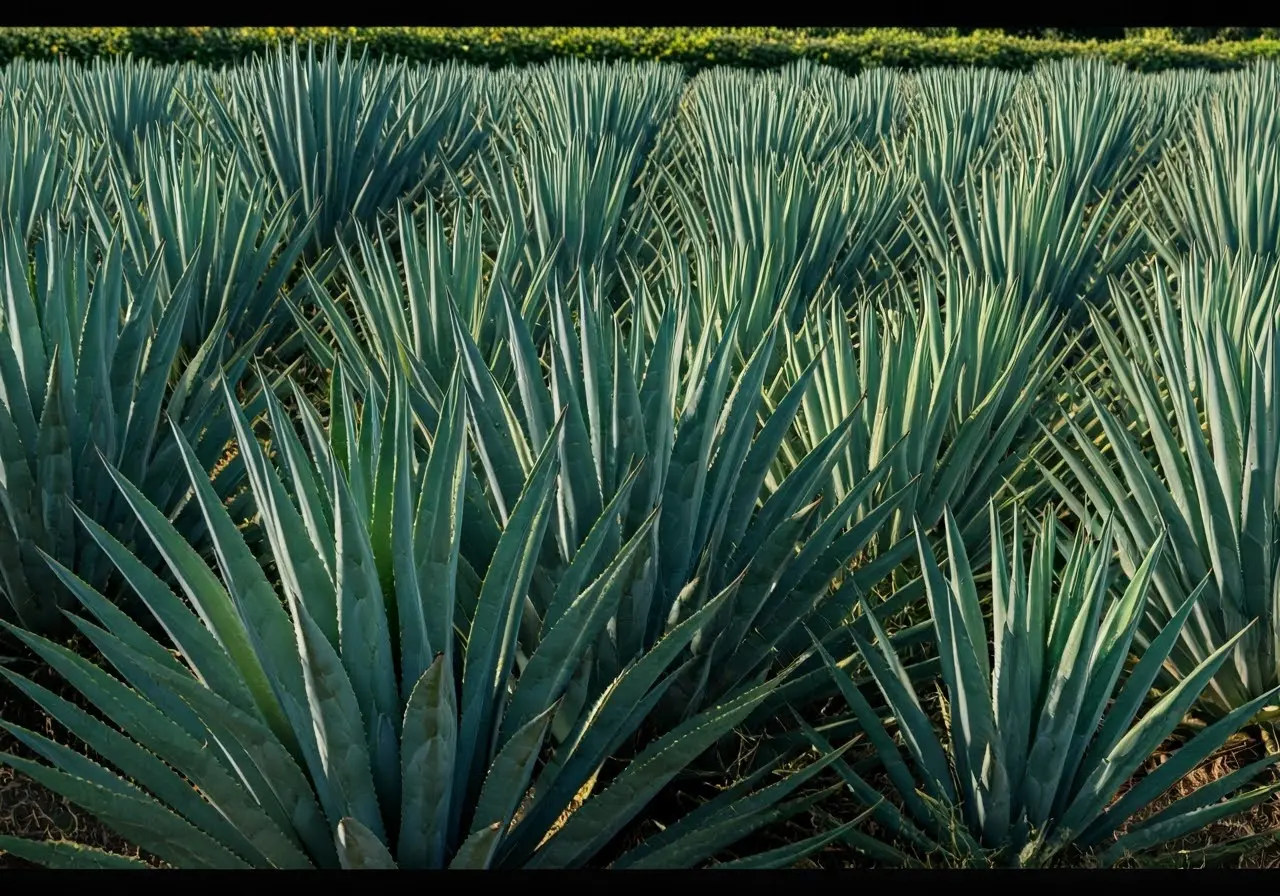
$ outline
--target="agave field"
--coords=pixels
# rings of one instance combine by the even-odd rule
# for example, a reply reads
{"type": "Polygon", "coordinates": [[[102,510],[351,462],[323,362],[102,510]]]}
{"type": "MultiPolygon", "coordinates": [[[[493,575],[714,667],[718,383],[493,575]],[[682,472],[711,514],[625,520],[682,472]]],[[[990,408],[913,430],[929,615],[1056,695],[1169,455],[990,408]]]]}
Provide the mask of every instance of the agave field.
{"type": "Polygon", "coordinates": [[[1079,59],[1018,74],[984,69],[870,70],[854,78],[810,63],[772,71],[565,63],[511,70],[401,64],[288,45],[236,68],[17,62],[0,72],[0,797],[0,820],[52,794],[82,833],[39,837],[17,824],[0,831],[4,862],[95,868],[572,868],[1124,865],[1260,849],[1272,832],[1223,839],[1230,820],[1274,806],[1280,705],[1280,67],[1146,75],[1079,59]]]}

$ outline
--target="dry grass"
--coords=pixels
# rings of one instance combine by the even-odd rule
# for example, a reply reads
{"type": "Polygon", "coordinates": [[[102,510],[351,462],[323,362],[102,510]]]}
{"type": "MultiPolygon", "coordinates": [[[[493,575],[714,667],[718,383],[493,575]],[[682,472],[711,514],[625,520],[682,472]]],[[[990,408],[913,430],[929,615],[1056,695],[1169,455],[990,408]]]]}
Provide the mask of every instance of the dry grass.
{"type": "Polygon", "coordinates": [[[598,773],[589,779],[572,799],[569,805],[548,830],[540,842],[539,847],[544,844],[568,822],[569,818],[583,806],[592,793],[598,780],[598,773]]]}

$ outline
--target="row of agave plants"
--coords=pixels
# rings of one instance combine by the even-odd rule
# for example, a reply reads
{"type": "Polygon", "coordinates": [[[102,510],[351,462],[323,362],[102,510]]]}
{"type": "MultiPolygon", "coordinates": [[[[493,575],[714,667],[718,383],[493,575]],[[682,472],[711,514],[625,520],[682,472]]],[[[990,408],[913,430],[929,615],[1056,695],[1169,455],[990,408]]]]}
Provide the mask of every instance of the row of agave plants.
{"type": "MultiPolygon", "coordinates": [[[[556,64],[514,71],[412,66],[292,47],[235,68],[12,64],[0,80],[0,575],[1,675],[84,747],[0,719],[16,748],[0,761],[76,803],[162,865],[207,868],[785,867],[838,842],[877,862],[1042,865],[1088,854],[1107,864],[1153,849],[1271,797],[1274,752],[1169,802],[1171,788],[1243,729],[1266,741],[1277,690],[1278,313],[1280,68],[1143,76],[1080,60],[1019,75],[976,69],[846,75],[808,64],[768,73],[716,70],[690,80],[670,66],[556,64]],[[837,796],[843,817],[761,850],[738,845],[837,796]],[[23,673],[33,656],[67,682],[58,694],[23,673]],[[683,787],[707,797],[675,817],[665,796],[683,787]],[[1176,733],[1183,742],[1154,772],[1146,766],[1176,733]],[[756,744],[748,764],[733,758],[741,737],[756,744]]],[[[77,844],[3,837],[0,850],[54,867],[142,867],[146,861],[77,844]]]]}

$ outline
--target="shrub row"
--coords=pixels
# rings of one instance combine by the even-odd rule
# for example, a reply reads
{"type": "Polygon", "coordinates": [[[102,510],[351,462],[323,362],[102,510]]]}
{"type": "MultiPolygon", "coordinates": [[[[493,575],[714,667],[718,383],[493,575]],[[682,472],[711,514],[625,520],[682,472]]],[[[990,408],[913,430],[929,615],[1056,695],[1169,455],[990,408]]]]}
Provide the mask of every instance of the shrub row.
{"type": "MultiPolygon", "coordinates": [[[[804,57],[850,72],[878,66],[917,68],[926,66],[975,65],[1025,71],[1038,61],[1068,57],[1100,57],[1143,72],[1180,68],[1231,69],[1255,59],[1280,57],[1280,40],[1270,30],[1256,29],[1260,37],[1192,43],[1173,29],[1129,29],[1120,40],[1071,40],[1058,36],[1020,36],[991,31],[877,29],[683,28],[562,28],[322,27],[278,28],[121,27],[115,28],[0,28],[0,65],[15,58],[84,60],[104,55],[129,55],[158,62],[236,63],[282,40],[349,41],[377,56],[394,55],[420,62],[456,60],[492,66],[535,64],[559,57],[599,60],[657,60],[681,64],[691,71],[719,65],[769,69],[804,57]]],[[[1190,35],[1200,40],[1213,35],[1190,35]]]]}

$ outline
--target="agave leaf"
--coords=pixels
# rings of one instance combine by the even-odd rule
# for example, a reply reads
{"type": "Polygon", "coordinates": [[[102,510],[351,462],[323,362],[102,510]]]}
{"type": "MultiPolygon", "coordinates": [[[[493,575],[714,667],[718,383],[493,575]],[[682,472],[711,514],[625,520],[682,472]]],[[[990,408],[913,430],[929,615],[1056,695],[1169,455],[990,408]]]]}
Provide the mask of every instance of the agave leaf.
{"type": "Polygon", "coordinates": [[[36,445],[39,488],[42,498],[40,512],[42,527],[56,556],[70,556],[74,540],[73,532],[74,520],[71,510],[75,495],[71,453],[72,447],[68,425],[69,408],[64,407],[64,401],[70,390],[64,380],[64,361],[59,350],[55,349],[50,360],[49,377],[36,445]]]}
{"type": "Polygon", "coordinates": [[[8,238],[4,240],[4,256],[3,275],[5,295],[5,316],[13,335],[12,345],[18,369],[25,383],[25,392],[30,395],[41,394],[47,380],[47,373],[41,326],[35,301],[29,289],[25,253],[15,235],[8,231],[8,238]]]}
{"type": "Polygon", "coordinates": [[[321,867],[337,867],[331,830],[316,800],[315,792],[299,764],[260,719],[233,706],[186,673],[158,663],[134,651],[123,650],[121,643],[90,624],[77,620],[77,626],[132,685],[175,720],[194,713],[198,726],[190,729],[193,736],[213,736],[227,753],[227,760],[284,831],[291,825],[321,867]]]}
{"type": "Polygon", "coordinates": [[[543,844],[529,861],[529,867],[576,867],[624,826],[683,768],[741,721],[777,685],[771,681],[697,715],[676,727],[642,751],[604,791],[591,797],[543,844]]]}
{"type": "MultiPolygon", "coordinates": [[[[1165,543],[1163,537],[1153,547],[1131,580],[1120,600],[1113,605],[1098,639],[1098,645],[1089,663],[1094,669],[1088,691],[1085,696],[1070,754],[1063,772],[1063,780],[1073,780],[1087,756],[1089,742],[1098,737],[1104,714],[1109,709],[1120,710],[1121,701],[1111,702],[1141,618],[1142,605],[1150,585],[1152,573],[1165,543]]],[[[1065,790],[1060,790],[1055,810],[1061,811],[1065,790]]]]}
{"type": "Polygon", "coordinates": [[[647,715],[679,674],[679,670],[660,680],[691,640],[731,597],[731,586],[663,636],[652,648],[630,663],[603,691],[592,707],[558,748],[551,767],[540,775],[539,792],[503,848],[503,860],[516,856],[525,857],[538,847],[543,835],[568,807],[585,782],[594,776],[604,761],[647,715]]]}
{"type": "MultiPolygon", "coordinates": [[[[1083,842],[1094,842],[1119,826],[1112,821],[1121,813],[1135,814],[1140,807],[1148,805],[1210,755],[1273,698],[1280,687],[1243,705],[1202,730],[1162,766],[1146,776],[1111,805],[1080,835],[1083,842]]],[[[1176,691],[1165,696],[1149,711],[1143,722],[1150,718],[1161,719],[1160,710],[1166,710],[1166,702],[1177,695],[1176,691]]],[[[1124,741],[1113,750],[1109,758],[1118,765],[1130,760],[1121,752],[1124,741]]],[[[1212,664],[1207,661],[1203,668],[1212,668],[1212,664]]],[[[1206,798],[1215,791],[1207,790],[1206,798]]],[[[1141,723],[1134,730],[1141,731],[1141,723]]]]}
{"type": "Polygon", "coordinates": [[[717,870],[762,870],[794,868],[800,862],[837,840],[849,838],[870,814],[870,809],[847,822],[829,830],[804,838],[798,842],[729,861],[715,863],[712,867],[717,870]]]}
{"type": "MultiPolygon", "coordinates": [[[[592,471],[586,462],[589,457],[600,463],[599,454],[592,446],[601,444],[599,435],[592,436],[588,431],[589,425],[598,428],[598,409],[594,425],[582,409],[581,385],[572,382],[572,378],[583,370],[583,361],[572,356],[574,341],[569,329],[568,308],[557,292],[551,295],[551,308],[556,337],[552,340],[551,389],[554,412],[564,417],[563,436],[560,444],[559,535],[564,555],[571,557],[591,522],[599,518],[602,502],[602,483],[599,477],[603,470],[592,471]]],[[[589,325],[584,318],[582,325],[584,329],[589,325]]]]}
{"type": "Polygon", "coordinates": [[[560,698],[579,665],[586,650],[599,636],[605,625],[617,608],[626,579],[638,550],[646,543],[656,517],[656,512],[615,556],[601,576],[578,596],[552,628],[543,636],[522,672],[505,712],[498,740],[504,745],[518,728],[524,727],[560,698]]]}
{"type": "MultiPolygon", "coordinates": [[[[312,465],[307,461],[295,430],[286,417],[282,405],[271,390],[265,390],[267,409],[274,440],[277,444],[282,465],[294,483],[292,493],[298,502],[302,521],[325,570],[332,579],[336,567],[332,512],[332,499],[324,483],[315,476],[312,465]]],[[[308,411],[314,412],[301,389],[291,382],[294,397],[305,417],[308,411]]],[[[269,382],[265,374],[259,371],[259,382],[269,382]]]]}
{"type": "MultiPolygon", "coordinates": [[[[920,704],[909,677],[874,614],[864,602],[863,612],[879,643],[875,649],[853,628],[848,631],[867,663],[869,671],[891,706],[913,756],[926,776],[926,789],[935,799],[952,797],[954,792],[944,753],[920,704]]],[[[946,599],[940,571],[935,564],[929,567],[922,535],[917,531],[922,551],[921,557],[931,581],[930,588],[941,608],[946,599]]],[[[940,637],[947,638],[957,630],[953,625],[940,637]]],[[[945,659],[942,665],[944,676],[951,672],[945,659]]],[[[970,690],[971,698],[976,700],[983,692],[970,690]]],[[[960,653],[966,648],[962,642],[955,652],[960,653]]],[[[952,657],[951,662],[963,662],[952,657]]]]}
{"type": "Polygon", "coordinates": [[[359,730],[361,715],[358,698],[337,654],[303,605],[295,603],[292,608],[308,703],[317,731],[316,742],[320,749],[320,764],[327,783],[332,789],[334,806],[325,808],[331,816],[336,809],[342,812],[341,817],[352,817],[364,824],[381,839],[385,834],[378,802],[369,747],[364,732],[359,730]]]}
{"type": "Polygon", "coordinates": [[[501,832],[507,830],[520,803],[527,792],[551,722],[558,707],[553,703],[527,723],[515,731],[505,742],[490,766],[476,804],[471,833],[475,833],[490,826],[495,818],[501,832]]]}
{"type": "MultiPolygon", "coordinates": [[[[842,756],[850,744],[821,758],[782,780],[747,796],[743,796],[719,812],[694,826],[686,825],[662,847],[648,850],[633,859],[636,850],[630,851],[610,866],[614,869],[633,868],[693,867],[765,825],[789,816],[824,798],[826,793],[784,804],[783,800],[799,787],[842,756]]],[[[667,829],[682,824],[678,822],[667,829]]]]}
{"type": "MultiPolygon", "coordinates": [[[[248,865],[206,834],[182,819],[136,788],[120,783],[120,789],[112,789],[88,779],[5,753],[0,755],[0,762],[26,775],[42,785],[84,807],[141,848],[165,861],[178,866],[215,869],[248,869],[248,865]]],[[[7,729],[27,745],[62,765],[73,768],[74,753],[34,734],[6,724],[7,729]]],[[[90,766],[111,777],[105,770],[84,760],[90,766]]]]}
{"type": "MultiPolygon", "coordinates": [[[[113,562],[163,627],[170,641],[178,648],[196,676],[214,691],[242,710],[257,713],[259,709],[230,658],[198,619],[158,577],[105,531],[81,512],[77,512],[80,522],[113,562]]],[[[146,657],[176,670],[182,668],[173,656],[67,568],[51,558],[47,558],[50,567],[72,594],[115,632],[146,657]],[[128,636],[120,634],[123,625],[130,629],[128,636]],[[104,617],[110,613],[110,622],[104,617]]]]}
{"type": "MultiPolygon", "coordinates": [[[[411,585],[402,595],[402,576],[397,574],[397,601],[400,606],[402,630],[412,633],[421,624],[425,642],[419,646],[413,638],[405,637],[402,647],[403,680],[417,680],[425,670],[426,650],[441,652],[452,657],[454,620],[452,595],[456,592],[462,521],[465,511],[463,496],[465,472],[465,424],[460,373],[456,369],[450,383],[435,442],[427,462],[412,529],[412,553],[404,546],[398,556],[415,558],[412,571],[404,564],[404,585],[411,585]]],[[[406,539],[410,529],[398,521],[397,534],[406,539]]]]}
{"type": "MultiPolygon", "coordinates": [[[[581,546],[577,549],[564,573],[544,614],[542,622],[542,638],[553,628],[578,598],[584,584],[591,580],[600,566],[599,559],[607,543],[615,540],[620,512],[627,504],[633,488],[638,480],[644,465],[641,459],[619,486],[616,492],[591,528],[581,546]]],[[[647,520],[641,526],[651,532],[653,527],[647,520]]]]}
{"type": "Polygon", "coordinates": [[[251,862],[264,861],[276,867],[311,868],[309,859],[241,789],[218,760],[161,713],[133,692],[77,657],[47,642],[41,643],[32,639],[29,643],[112,720],[127,731],[145,732],[138,746],[45,689],[7,672],[7,677],[85,742],[97,745],[98,751],[192,822],[227,844],[234,844],[240,856],[251,862]],[[211,805],[154,755],[162,755],[192,783],[207,795],[211,805]]]}
{"type": "MultiPolygon", "coordinates": [[[[669,472],[663,492],[664,523],[659,532],[659,550],[660,566],[665,571],[664,592],[676,594],[689,576],[691,561],[700,545],[694,544],[690,536],[696,530],[697,508],[703,501],[703,492],[709,472],[716,419],[731,374],[730,353],[734,347],[733,339],[725,339],[716,351],[697,390],[686,403],[671,452],[669,472]]],[[[734,332],[738,316],[735,310],[726,324],[726,332],[734,332]]]]}
{"type": "Polygon", "coordinates": [[[727,514],[727,524],[724,537],[726,545],[736,545],[741,542],[759,498],[761,488],[793,423],[818,366],[820,353],[800,374],[771,412],[755,438],[742,465],[727,514]]]}
{"type": "Polygon", "coordinates": [[[358,518],[354,500],[342,477],[334,471],[333,491],[337,498],[335,533],[337,572],[335,587],[338,603],[341,660],[364,722],[366,737],[379,797],[383,803],[393,804],[400,789],[398,749],[401,719],[391,644],[390,622],[366,527],[358,518]]]}
{"type": "Polygon", "coordinates": [[[1280,785],[1264,786],[1225,800],[1236,789],[1253,781],[1261,774],[1280,760],[1280,756],[1272,755],[1235,770],[1181,798],[1148,819],[1130,828],[1103,852],[1103,861],[1110,864],[1123,855],[1142,851],[1181,837],[1253,806],[1275,793],[1280,785]]]}
{"type": "Polygon", "coordinates": [[[784,752],[773,756],[767,760],[755,763],[749,772],[721,790],[717,795],[707,800],[658,833],[649,836],[640,844],[630,849],[610,866],[615,869],[624,869],[644,860],[656,851],[672,844],[682,836],[684,832],[697,830],[707,823],[724,818],[731,814],[739,800],[750,797],[758,784],[775,775],[783,761],[792,758],[792,754],[784,752]]]}
{"type": "Polygon", "coordinates": [[[335,836],[341,867],[345,870],[394,870],[398,867],[387,848],[377,836],[355,818],[346,817],[339,822],[335,836]]]}
{"type": "Polygon", "coordinates": [[[144,870],[150,867],[142,860],[63,840],[35,841],[9,836],[0,836],[0,850],[22,859],[48,868],[94,870],[144,870]]]}
{"type": "MultiPolygon", "coordinates": [[[[919,816],[926,815],[924,803],[919,801],[916,784],[909,768],[902,758],[896,745],[876,713],[846,672],[840,669],[825,648],[815,638],[815,647],[835,679],[841,693],[850,705],[878,756],[885,766],[885,770],[902,796],[910,812],[919,816]]],[[[891,702],[895,717],[902,718],[891,702]]]]}
{"type": "Polygon", "coordinates": [[[477,774],[476,757],[488,751],[497,732],[507,678],[514,664],[516,627],[525,601],[536,555],[547,525],[558,456],[553,448],[560,436],[561,424],[557,422],[519,500],[515,504],[481,590],[465,656],[462,686],[462,714],[460,723],[451,830],[462,827],[462,808],[477,796],[482,782],[477,774]]]}
{"type": "Polygon", "coordinates": [[[1187,599],[1174,617],[1157,638],[1150,643],[1137,663],[1127,676],[1124,684],[1084,760],[1084,768],[1093,768],[1118,744],[1145,702],[1152,686],[1178,635],[1179,630],[1205,592],[1205,583],[1201,584],[1187,599]]]}
{"type": "Polygon", "coordinates": [[[473,439],[499,512],[499,518],[505,526],[523,489],[532,464],[521,459],[530,452],[512,426],[513,414],[474,342],[458,321],[456,308],[450,305],[455,335],[461,351],[460,363],[468,399],[469,418],[474,428],[473,439]]]}
{"type": "MultiPolygon", "coordinates": [[[[239,615],[245,604],[236,605],[199,556],[154,506],[129,482],[108,465],[107,471],[139,518],[140,523],[164,556],[202,621],[234,663],[258,706],[266,713],[279,697],[270,682],[291,683],[278,667],[271,668],[270,676],[250,642],[249,635],[239,615]]],[[[221,542],[229,551],[239,544],[243,555],[233,557],[232,569],[254,570],[265,585],[265,577],[237,534],[221,542]]],[[[269,605],[266,597],[256,604],[264,613],[270,609],[284,616],[272,590],[269,605]]],[[[269,649],[262,655],[285,662],[295,654],[288,650],[277,652],[269,649]]],[[[271,631],[268,626],[254,625],[254,632],[271,631]]],[[[226,527],[235,528],[229,517],[225,517],[226,527]]],[[[203,497],[199,479],[197,483],[197,495],[203,497]]],[[[214,514],[205,516],[212,527],[214,514]]]]}
{"type": "MultiPolygon", "coordinates": [[[[212,536],[215,553],[239,613],[258,642],[257,658],[271,683],[270,702],[254,688],[255,678],[241,672],[270,724],[287,746],[305,758],[311,770],[319,769],[320,753],[310,714],[304,670],[297,647],[296,616],[301,603],[291,605],[295,617],[292,621],[229,514],[216,497],[182,437],[177,438],[198,501],[212,536]]],[[[199,559],[190,557],[171,530],[165,534],[182,566],[174,570],[193,604],[200,608],[200,595],[208,594],[210,599],[227,595],[199,559]]],[[[323,801],[331,799],[322,775],[316,775],[321,781],[316,788],[323,801]]],[[[208,625],[206,612],[201,613],[202,620],[208,625]]],[[[216,638],[219,630],[210,628],[216,638]]]]}
{"type": "MultiPolygon", "coordinates": [[[[1231,649],[1244,633],[1240,632],[1217,650],[1188,676],[1163,695],[1159,700],[1106,754],[1106,760],[1098,765],[1080,786],[1079,795],[1065,812],[1061,824],[1065,830],[1077,831],[1092,812],[1096,824],[1126,808],[1132,813],[1161,777],[1134,793],[1132,789],[1105,812],[1100,811],[1128,774],[1137,769],[1141,764],[1175,728],[1228,656],[1231,649]]],[[[1214,729],[1219,739],[1203,755],[1213,751],[1225,739],[1220,729],[1214,729]]],[[[1188,761],[1194,754],[1192,750],[1186,750],[1179,758],[1188,761]]],[[[1252,706],[1250,714],[1260,708],[1264,701],[1258,700],[1252,706]]],[[[1232,719],[1237,726],[1240,719],[1232,719]]]]}
{"type": "Polygon", "coordinates": [[[444,654],[439,654],[416,684],[406,705],[402,749],[402,798],[400,839],[397,851],[401,863],[408,868],[444,866],[457,742],[457,711],[451,664],[444,654]]]}
{"type": "Polygon", "coordinates": [[[728,523],[727,514],[744,463],[751,447],[751,436],[755,428],[757,408],[768,365],[773,357],[778,328],[775,321],[768,334],[748,359],[745,369],[733,384],[717,424],[717,433],[720,445],[710,469],[706,488],[708,499],[704,502],[693,533],[693,544],[711,546],[719,541],[711,539],[718,528],[721,532],[728,523]]]}
{"type": "Polygon", "coordinates": [[[490,867],[501,839],[501,823],[497,822],[470,835],[459,848],[449,866],[450,870],[484,870],[490,867]]]}
{"type": "MultiPolygon", "coordinates": [[[[869,816],[898,836],[902,837],[926,851],[932,851],[936,846],[916,825],[893,804],[883,799],[881,794],[850,766],[842,757],[834,762],[835,769],[849,790],[868,807],[869,816]]],[[[866,849],[870,855],[883,858],[887,856],[890,862],[897,865],[910,864],[906,855],[884,844],[880,844],[873,838],[868,837],[853,845],[866,849]],[[877,844],[881,849],[869,849],[863,844],[877,844]]],[[[826,753],[835,750],[826,738],[801,718],[797,717],[798,724],[805,736],[814,747],[826,753]]],[[[918,794],[913,789],[912,796],[918,798],[918,794]]]]}

